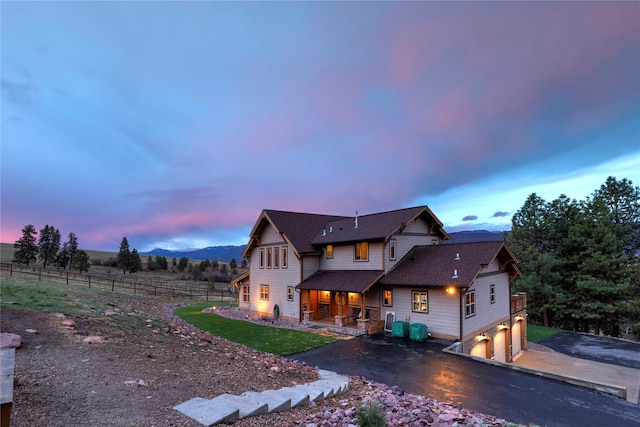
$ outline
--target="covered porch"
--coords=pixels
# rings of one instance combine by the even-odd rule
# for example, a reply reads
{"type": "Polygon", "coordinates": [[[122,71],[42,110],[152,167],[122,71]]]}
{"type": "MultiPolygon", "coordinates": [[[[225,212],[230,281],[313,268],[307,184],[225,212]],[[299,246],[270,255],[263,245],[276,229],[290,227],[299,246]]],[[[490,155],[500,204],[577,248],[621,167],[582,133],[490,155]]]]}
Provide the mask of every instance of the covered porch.
{"type": "Polygon", "coordinates": [[[370,295],[369,290],[382,275],[383,271],[371,270],[324,271],[320,270],[297,286],[301,296],[301,321],[308,322],[317,322],[323,324],[334,324],[339,327],[353,328],[367,331],[369,322],[380,320],[380,300],[374,295],[370,295]]]}

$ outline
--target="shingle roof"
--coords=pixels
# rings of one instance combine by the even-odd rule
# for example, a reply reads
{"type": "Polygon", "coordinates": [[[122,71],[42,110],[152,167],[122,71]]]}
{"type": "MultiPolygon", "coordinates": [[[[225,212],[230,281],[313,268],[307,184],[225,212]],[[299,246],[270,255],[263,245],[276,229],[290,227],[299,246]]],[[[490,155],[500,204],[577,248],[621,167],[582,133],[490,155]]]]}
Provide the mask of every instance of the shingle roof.
{"type": "Polygon", "coordinates": [[[425,246],[414,247],[379,283],[383,285],[404,286],[443,286],[468,287],[481,271],[482,267],[488,265],[497,257],[511,259],[510,267],[516,275],[520,273],[515,266],[515,259],[504,243],[500,241],[491,241],[489,242],[480,242],[425,246]]]}
{"type": "Polygon", "coordinates": [[[312,243],[319,246],[323,245],[368,240],[375,240],[384,239],[392,235],[394,232],[421,215],[425,215],[427,223],[436,223],[442,235],[445,239],[449,238],[442,228],[443,226],[436,216],[425,206],[420,206],[409,208],[360,216],[357,217],[357,229],[355,226],[356,221],[355,217],[343,217],[337,220],[328,222],[318,229],[312,243]]]}
{"type": "Polygon", "coordinates": [[[301,283],[296,286],[297,289],[309,289],[346,292],[362,293],[375,283],[379,277],[383,274],[383,270],[319,270],[301,283]]]}
{"type": "Polygon", "coordinates": [[[265,210],[264,212],[272,222],[279,232],[283,233],[291,243],[298,253],[304,253],[315,252],[316,250],[311,243],[313,239],[318,232],[328,222],[346,218],[341,216],[290,212],[274,210],[265,210]]]}

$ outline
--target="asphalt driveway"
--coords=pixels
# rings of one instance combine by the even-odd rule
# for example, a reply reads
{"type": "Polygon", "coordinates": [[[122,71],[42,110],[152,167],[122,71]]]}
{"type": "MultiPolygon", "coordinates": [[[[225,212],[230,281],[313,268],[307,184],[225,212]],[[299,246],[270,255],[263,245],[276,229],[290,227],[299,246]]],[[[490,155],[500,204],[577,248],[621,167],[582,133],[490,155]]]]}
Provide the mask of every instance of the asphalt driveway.
{"type": "Polygon", "coordinates": [[[533,423],[543,426],[610,426],[615,425],[640,426],[640,406],[615,397],[568,384],[442,352],[448,342],[433,340],[423,343],[382,335],[355,338],[337,342],[321,348],[290,356],[290,358],[343,374],[360,376],[392,386],[396,385],[407,392],[424,395],[442,402],[450,402],[469,409],[527,425],[533,423]]]}
{"type": "Polygon", "coordinates": [[[562,332],[540,341],[539,343],[556,351],[574,357],[636,369],[640,369],[640,343],[617,339],[570,332],[562,332]]]}

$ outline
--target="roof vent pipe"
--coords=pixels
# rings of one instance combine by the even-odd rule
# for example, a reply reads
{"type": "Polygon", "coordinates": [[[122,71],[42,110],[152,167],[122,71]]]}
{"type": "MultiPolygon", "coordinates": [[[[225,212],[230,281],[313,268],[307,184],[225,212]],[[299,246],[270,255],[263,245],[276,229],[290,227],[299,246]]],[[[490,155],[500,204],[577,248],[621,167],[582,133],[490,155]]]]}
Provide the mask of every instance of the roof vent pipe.
{"type": "Polygon", "coordinates": [[[355,212],[354,228],[358,229],[358,211],[355,212]]]}
{"type": "Polygon", "coordinates": [[[326,228],[323,228],[322,232],[322,236],[326,236],[326,228]]]}
{"type": "Polygon", "coordinates": [[[457,261],[458,260],[460,260],[460,254],[458,253],[456,253],[456,257],[453,259],[457,261]]]}
{"type": "Polygon", "coordinates": [[[452,278],[458,278],[458,270],[456,269],[454,269],[454,272],[452,278]]]}

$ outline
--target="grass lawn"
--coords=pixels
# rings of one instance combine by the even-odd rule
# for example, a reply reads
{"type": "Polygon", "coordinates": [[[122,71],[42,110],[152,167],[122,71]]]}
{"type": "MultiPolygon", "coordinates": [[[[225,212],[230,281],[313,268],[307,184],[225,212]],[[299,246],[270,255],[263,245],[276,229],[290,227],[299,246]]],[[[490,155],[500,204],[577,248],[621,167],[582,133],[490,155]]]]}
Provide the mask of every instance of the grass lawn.
{"type": "Polygon", "coordinates": [[[563,329],[547,327],[537,325],[527,324],[527,340],[531,342],[537,342],[548,337],[556,334],[560,332],[565,332],[563,329]]]}
{"type": "Polygon", "coordinates": [[[187,322],[201,329],[234,342],[239,343],[258,350],[281,356],[285,356],[317,348],[337,340],[334,338],[297,330],[264,326],[241,320],[230,319],[211,313],[203,313],[203,309],[212,305],[211,303],[202,303],[176,308],[175,314],[187,322]]]}

